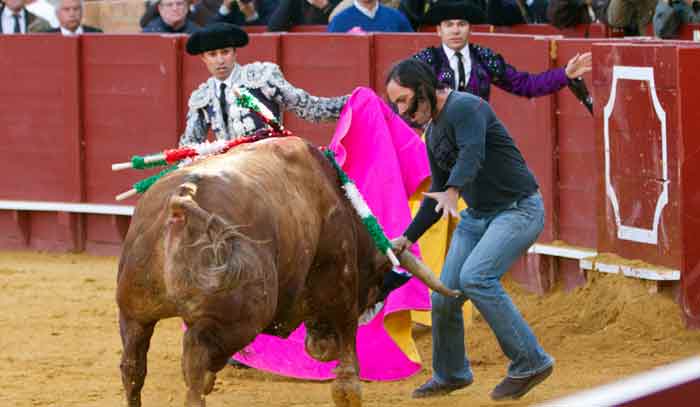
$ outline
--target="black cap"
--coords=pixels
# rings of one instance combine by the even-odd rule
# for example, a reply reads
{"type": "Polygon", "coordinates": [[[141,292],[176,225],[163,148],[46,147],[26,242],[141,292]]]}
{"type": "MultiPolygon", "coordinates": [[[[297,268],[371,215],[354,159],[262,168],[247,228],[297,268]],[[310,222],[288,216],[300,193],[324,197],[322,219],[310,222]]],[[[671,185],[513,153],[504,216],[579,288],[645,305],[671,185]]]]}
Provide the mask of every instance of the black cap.
{"type": "Polygon", "coordinates": [[[481,8],[472,4],[469,0],[454,2],[439,2],[431,7],[426,14],[423,20],[423,24],[428,25],[438,25],[445,20],[465,20],[471,24],[484,24],[486,21],[486,14],[481,8]]]}
{"type": "Polygon", "coordinates": [[[230,47],[238,48],[243,47],[248,44],[249,38],[247,33],[239,27],[235,25],[227,23],[214,23],[194,32],[188,39],[186,46],[187,53],[191,55],[196,55],[208,51],[230,47]]]}

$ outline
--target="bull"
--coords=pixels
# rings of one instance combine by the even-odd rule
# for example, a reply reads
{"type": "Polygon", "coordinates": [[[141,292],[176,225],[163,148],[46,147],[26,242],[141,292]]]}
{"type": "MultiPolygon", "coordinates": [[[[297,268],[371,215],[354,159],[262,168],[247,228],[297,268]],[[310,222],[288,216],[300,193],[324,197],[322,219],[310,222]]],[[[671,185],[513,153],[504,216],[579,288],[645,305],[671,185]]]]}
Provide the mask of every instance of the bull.
{"type": "MultiPolygon", "coordinates": [[[[333,400],[337,406],[361,406],[361,393],[355,349],[358,315],[376,302],[384,273],[390,269],[392,263],[376,247],[359,217],[342,191],[338,174],[323,154],[300,138],[287,137],[267,140],[240,146],[228,153],[202,160],[167,175],[154,184],[138,202],[121,253],[116,294],[123,351],[120,368],[128,406],[141,406],[141,393],[147,370],[147,353],[155,324],[162,319],[179,316],[187,325],[183,341],[182,368],[187,388],[185,406],[205,406],[205,396],[213,390],[216,373],[224,368],[230,356],[241,350],[262,333],[286,337],[303,322],[307,330],[305,347],[309,355],[320,361],[339,360],[331,388],[333,400]]],[[[458,294],[444,287],[422,263],[406,251],[398,257],[406,268],[436,291],[449,295],[458,294]]]]}

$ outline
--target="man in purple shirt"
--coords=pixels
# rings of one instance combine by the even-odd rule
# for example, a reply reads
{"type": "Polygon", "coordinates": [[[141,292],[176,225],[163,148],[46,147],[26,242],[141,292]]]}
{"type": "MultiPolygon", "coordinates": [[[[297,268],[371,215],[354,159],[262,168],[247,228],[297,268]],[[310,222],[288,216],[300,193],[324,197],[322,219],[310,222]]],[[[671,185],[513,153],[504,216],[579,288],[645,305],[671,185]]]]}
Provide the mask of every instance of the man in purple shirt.
{"type": "Polygon", "coordinates": [[[438,47],[428,47],[417,53],[414,57],[430,65],[437,76],[438,81],[449,88],[474,94],[489,101],[491,83],[510,93],[521,96],[530,97],[549,95],[567,86],[571,87],[574,93],[588,109],[592,110],[592,101],[580,76],[591,70],[591,53],[574,56],[565,67],[556,68],[537,74],[533,74],[519,71],[507,63],[503,57],[492,50],[469,42],[470,24],[480,24],[485,22],[486,18],[482,9],[473,5],[468,1],[453,3],[438,3],[429,10],[425,17],[424,24],[436,25],[442,44],[438,47]]]}

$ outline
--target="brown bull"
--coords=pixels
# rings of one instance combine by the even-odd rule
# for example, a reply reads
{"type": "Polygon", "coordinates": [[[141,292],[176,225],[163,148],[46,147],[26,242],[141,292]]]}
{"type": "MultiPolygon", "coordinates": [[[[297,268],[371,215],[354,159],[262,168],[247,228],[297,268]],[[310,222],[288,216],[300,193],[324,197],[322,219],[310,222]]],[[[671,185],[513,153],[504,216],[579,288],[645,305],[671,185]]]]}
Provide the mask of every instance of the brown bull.
{"type": "MultiPolygon", "coordinates": [[[[170,174],[159,181],[139,200],[125,241],[119,267],[117,293],[123,349],[121,372],[129,406],[141,406],[140,394],[146,376],[147,350],[157,320],[178,316],[189,326],[184,334],[182,368],[188,389],[185,406],[205,406],[204,396],[212,390],[216,373],[224,367],[229,357],[251,343],[258,334],[264,333],[286,337],[303,321],[307,329],[306,350],[319,361],[339,360],[332,395],[336,405],[360,406],[361,400],[355,346],[358,315],[375,301],[384,274],[391,266],[387,258],[378,251],[365,228],[341,189],[339,179],[332,166],[320,152],[299,138],[269,139],[238,147],[229,153],[204,160],[170,174]]],[[[403,265],[434,289],[454,296],[424,266],[407,252],[400,256],[403,265]]]]}

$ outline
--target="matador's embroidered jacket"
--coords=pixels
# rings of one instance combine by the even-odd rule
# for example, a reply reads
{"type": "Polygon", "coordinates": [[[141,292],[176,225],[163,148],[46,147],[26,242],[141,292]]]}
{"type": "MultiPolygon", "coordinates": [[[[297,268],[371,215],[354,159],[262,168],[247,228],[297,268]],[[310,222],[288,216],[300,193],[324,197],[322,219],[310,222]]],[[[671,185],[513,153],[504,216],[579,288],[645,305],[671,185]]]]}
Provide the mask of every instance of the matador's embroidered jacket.
{"type": "MultiPolygon", "coordinates": [[[[519,71],[505,61],[503,57],[490,49],[473,44],[469,44],[470,55],[472,63],[466,91],[476,95],[488,101],[490,96],[491,83],[510,93],[527,97],[534,97],[547,95],[555,92],[568,85],[568,80],[564,68],[556,68],[537,74],[533,74],[519,71]]],[[[455,89],[455,76],[444,51],[441,46],[425,48],[413,56],[430,65],[436,75],[437,80],[450,88],[455,89]]]]}
{"type": "Polygon", "coordinates": [[[228,85],[225,92],[228,117],[227,123],[224,123],[223,115],[217,95],[217,81],[212,76],[192,93],[189,100],[186,129],[179,142],[180,146],[204,142],[210,128],[217,139],[227,140],[242,137],[267,126],[253,111],[236,105],[232,87],[244,88],[272,111],[280,119],[281,111],[290,110],[303,119],[315,122],[337,119],[343,106],[348,99],[348,95],[337,97],[315,97],[300,89],[295,87],[285,80],[278,65],[267,62],[256,62],[245,65],[236,65],[229,78],[224,82],[228,85]]]}

